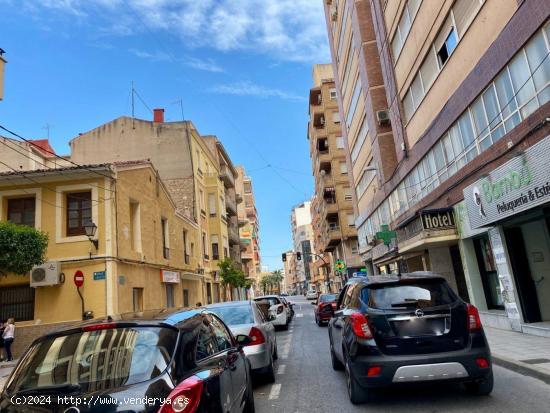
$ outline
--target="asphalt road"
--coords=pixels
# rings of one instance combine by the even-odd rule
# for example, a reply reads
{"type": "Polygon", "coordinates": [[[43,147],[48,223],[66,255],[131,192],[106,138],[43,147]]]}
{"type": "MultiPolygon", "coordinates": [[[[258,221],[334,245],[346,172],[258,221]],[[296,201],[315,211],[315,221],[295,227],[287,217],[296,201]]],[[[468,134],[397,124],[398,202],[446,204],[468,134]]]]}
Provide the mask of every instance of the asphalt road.
{"type": "Polygon", "coordinates": [[[288,331],[277,332],[279,359],[276,363],[276,384],[256,383],[255,393],[256,411],[261,412],[301,413],[312,412],[318,413],[331,412],[345,413],[362,411],[376,413],[400,412],[409,413],[417,412],[430,413],[449,412],[550,413],[550,386],[538,380],[495,366],[495,387],[491,396],[477,397],[467,395],[458,384],[431,385],[396,391],[388,391],[378,394],[375,401],[367,405],[353,406],[348,399],[344,373],[333,371],[330,360],[327,327],[319,327],[314,323],[313,306],[302,297],[291,297],[290,300],[296,304],[295,309],[297,314],[288,331]]]}

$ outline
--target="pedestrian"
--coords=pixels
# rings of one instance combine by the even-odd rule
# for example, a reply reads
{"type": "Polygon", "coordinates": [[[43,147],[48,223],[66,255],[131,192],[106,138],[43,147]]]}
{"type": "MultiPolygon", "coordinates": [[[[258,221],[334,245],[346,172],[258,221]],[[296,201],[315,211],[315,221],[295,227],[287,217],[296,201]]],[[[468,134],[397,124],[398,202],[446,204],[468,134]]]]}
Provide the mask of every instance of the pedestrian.
{"type": "Polygon", "coordinates": [[[4,326],[4,330],[2,336],[7,357],[8,362],[13,360],[11,349],[11,346],[14,340],[15,330],[14,318],[9,318],[4,326]]]}
{"type": "Polygon", "coordinates": [[[4,340],[2,336],[3,334],[4,328],[4,324],[1,319],[0,322],[0,362],[3,362],[5,357],[4,356],[4,350],[3,352],[4,344],[4,340]]]}

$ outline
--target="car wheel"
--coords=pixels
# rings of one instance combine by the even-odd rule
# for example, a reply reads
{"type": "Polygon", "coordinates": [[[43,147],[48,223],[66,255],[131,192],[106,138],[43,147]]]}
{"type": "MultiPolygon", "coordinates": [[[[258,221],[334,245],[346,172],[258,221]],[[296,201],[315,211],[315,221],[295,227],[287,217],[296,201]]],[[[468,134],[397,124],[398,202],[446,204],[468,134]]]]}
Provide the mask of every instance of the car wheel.
{"type": "Polygon", "coordinates": [[[315,323],[319,326],[321,325],[320,322],[319,318],[318,318],[316,314],[315,319],[315,323]]]}
{"type": "Polygon", "coordinates": [[[277,360],[278,358],[278,350],[276,342],[275,345],[273,355],[273,360],[277,360]]]}
{"type": "Polygon", "coordinates": [[[336,371],[340,371],[344,369],[344,365],[338,360],[333,348],[332,344],[331,343],[330,350],[331,356],[332,368],[336,371]]]}
{"type": "Polygon", "coordinates": [[[253,393],[252,382],[250,375],[249,376],[247,384],[247,394],[245,404],[245,406],[243,410],[243,413],[255,413],[255,406],[253,393]]]}
{"type": "Polygon", "coordinates": [[[345,368],[347,384],[348,393],[350,400],[354,404],[362,404],[368,402],[371,398],[371,392],[367,389],[360,387],[356,380],[353,376],[353,374],[349,365],[349,361],[346,361],[345,368]]]}
{"type": "Polygon", "coordinates": [[[273,358],[271,358],[270,363],[270,365],[266,368],[265,373],[265,377],[267,382],[270,383],[274,383],[275,381],[275,374],[274,369],[273,358]]]}
{"type": "Polygon", "coordinates": [[[494,380],[492,370],[487,378],[480,382],[474,382],[464,383],[464,387],[469,394],[482,396],[484,395],[488,395],[492,392],[494,384],[494,380]]]}

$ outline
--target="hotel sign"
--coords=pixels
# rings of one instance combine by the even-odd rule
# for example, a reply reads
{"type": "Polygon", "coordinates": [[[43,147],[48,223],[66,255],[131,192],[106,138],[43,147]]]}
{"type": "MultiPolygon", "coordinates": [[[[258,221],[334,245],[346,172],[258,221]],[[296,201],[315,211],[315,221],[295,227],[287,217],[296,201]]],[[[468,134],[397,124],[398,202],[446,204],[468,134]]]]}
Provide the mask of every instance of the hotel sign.
{"type": "Polygon", "coordinates": [[[452,207],[447,209],[433,210],[426,210],[421,212],[421,216],[422,224],[424,230],[437,230],[452,229],[456,228],[455,220],[453,211],[452,207]]]}
{"type": "Polygon", "coordinates": [[[523,152],[517,154],[513,159],[498,167],[487,176],[477,181],[463,190],[466,205],[471,228],[475,229],[492,224],[496,222],[550,201],[550,169],[547,164],[547,156],[550,151],[550,136],[545,138],[523,152]]]}

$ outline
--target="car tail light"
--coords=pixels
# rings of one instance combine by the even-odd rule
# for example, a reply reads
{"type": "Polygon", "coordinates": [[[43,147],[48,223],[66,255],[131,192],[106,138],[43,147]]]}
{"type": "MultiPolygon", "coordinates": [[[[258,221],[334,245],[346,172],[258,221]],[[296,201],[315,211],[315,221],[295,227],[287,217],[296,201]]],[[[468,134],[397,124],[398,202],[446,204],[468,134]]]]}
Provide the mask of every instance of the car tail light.
{"type": "Polygon", "coordinates": [[[361,338],[370,339],[373,337],[368,323],[368,319],[364,315],[360,313],[355,313],[350,316],[350,319],[353,331],[357,337],[361,338]]]}
{"type": "Polygon", "coordinates": [[[265,338],[262,332],[262,331],[255,327],[252,327],[249,333],[249,337],[253,340],[252,341],[249,345],[256,345],[265,343],[265,338]]]}
{"type": "Polygon", "coordinates": [[[367,372],[367,376],[370,377],[375,377],[380,375],[381,373],[381,367],[379,366],[370,366],[367,372]]]}
{"type": "Polygon", "coordinates": [[[114,323],[101,323],[99,324],[95,324],[82,327],[83,332],[84,331],[94,331],[99,330],[116,328],[116,324],[114,323]]]}
{"type": "Polygon", "coordinates": [[[470,304],[467,304],[468,326],[468,330],[471,331],[479,331],[482,327],[480,318],[479,313],[476,307],[470,304]]]}
{"type": "Polygon", "coordinates": [[[277,314],[281,314],[283,312],[284,308],[281,304],[277,309],[277,314]]]}
{"type": "Polygon", "coordinates": [[[475,361],[478,367],[482,369],[484,369],[489,368],[489,363],[487,359],[483,358],[477,358],[475,361]]]}
{"type": "Polygon", "coordinates": [[[200,402],[203,388],[203,382],[198,376],[191,376],[176,386],[169,395],[167,401],[161,408],[158,413],[191,413],[196,412],[200,402]]]}

